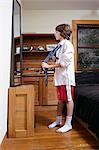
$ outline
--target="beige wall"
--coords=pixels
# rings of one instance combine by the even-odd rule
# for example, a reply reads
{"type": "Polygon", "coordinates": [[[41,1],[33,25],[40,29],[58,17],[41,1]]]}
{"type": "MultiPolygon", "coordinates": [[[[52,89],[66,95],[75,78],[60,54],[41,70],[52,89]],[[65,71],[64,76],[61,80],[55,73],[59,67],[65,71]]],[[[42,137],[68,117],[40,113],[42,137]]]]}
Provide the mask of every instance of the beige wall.
{"type": "MultiPolygon", "coordinates": [[[[0,145],[7,131],[7,125],[8,109],[8,89],[10,85],[10,69],[11,53],[11,48],[12,26],[12,8],[13,0],[0,0],[0,20],[3,20],[0,23],[0,54],[0,145]]],[[[19,2],[21,1],[19,0],[18,0],[19,2]]]]}
{"type": "Polygon", "coordinates": [[[23,32],[28,33],[34,33],[32,32],[39,33],[50,33],[54,32],[54,29],[57,24],[63,23],[67,23],[72,24],[72,20],[78,20],[76,19],[87,20],[98,20],[99,18],[99,9],[98,11],[96,10],[23,10],[23,32]]]}
{"type": "Polygon", "coordinates": [[[1,37],[0,42],[0,143],[1,143],[4,137],[6,132],[7,132],[7,115],[8,99],[8,88],[10,84],[10,64],[11,48],[11,34],[12,28],[11,30],[12,26],[12,0],[4,0],[0,1],[0,20],[3,20],[0,23],[0,39],[1,37]]]}

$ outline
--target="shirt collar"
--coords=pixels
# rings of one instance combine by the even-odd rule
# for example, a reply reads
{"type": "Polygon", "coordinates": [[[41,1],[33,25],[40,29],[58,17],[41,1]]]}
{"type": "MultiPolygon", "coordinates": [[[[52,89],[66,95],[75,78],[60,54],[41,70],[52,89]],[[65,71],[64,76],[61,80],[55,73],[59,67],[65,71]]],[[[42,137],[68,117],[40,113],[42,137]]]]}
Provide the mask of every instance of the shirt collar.
{"type": "Polygon", "coordinates": [[[58,43],[63,46],[63,45],[66,41],[66,39],[64,39],[58,43]]]}

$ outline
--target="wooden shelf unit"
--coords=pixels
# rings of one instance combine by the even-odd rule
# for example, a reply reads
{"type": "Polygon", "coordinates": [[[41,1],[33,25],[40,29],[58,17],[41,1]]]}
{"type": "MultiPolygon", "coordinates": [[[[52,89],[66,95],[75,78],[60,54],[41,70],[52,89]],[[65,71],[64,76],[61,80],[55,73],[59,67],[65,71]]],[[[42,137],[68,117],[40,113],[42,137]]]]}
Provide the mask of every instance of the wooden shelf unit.
{"type": "MultiPolygon", "coordinates": [[[[22,58],[22,84],[29,85],[27,84],[32,84],[34,85],[35,95],[35,99],[34,101],[35,105],[56,105],[57,103],[56,89],[55,89],[53,81],[53,71],[47,71],[50,72],[48,76],[48,85],[46,88],[45,83],[45,76],[41,69],[41,64],[44,59],[45,59],[49,52],[48,50],[47,52],[46,45],[49,44],[57,44],[57,42],[55,39],[54,34],[22,34],[23,47],[22,58]],[[24,47],[28,48],[29,47],[30,49],[31,46],[36,48],[36,47],[40,46],[44,47],[44,51],[32,49],[32,51],[28,50],[24,50],[24,47]]],[[[15,69],[18,70],[17,65],[18,67],[19,59],[19,55],[18,53],[17,55],[15,51],[15,57],[16,57],[15,62],[15,69]]],[[[16,48],[18,45],[18,37],[16,40],[16,48]]],[[[51,59],[49,63],[52,63],[51,59]]]]}

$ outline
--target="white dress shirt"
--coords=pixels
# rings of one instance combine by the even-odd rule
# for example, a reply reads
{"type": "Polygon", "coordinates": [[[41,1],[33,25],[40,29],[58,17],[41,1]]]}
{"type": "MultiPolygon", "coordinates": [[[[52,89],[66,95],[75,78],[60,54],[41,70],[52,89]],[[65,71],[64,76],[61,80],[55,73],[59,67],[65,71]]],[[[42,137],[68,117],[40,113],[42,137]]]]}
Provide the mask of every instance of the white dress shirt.
{"type": "Polygon", "coordinates": [[[69,40],[66,39],[62,40],[59,44],[63,45],[62,46],[56,53],[56,58],[59,58],[57,59],[56,60],[56,64],[59,63],[60,63],[62,67],[58,68],[55,68],[55,72],[54,76],[55,86],[64,85],[71,85],[75,86],[75,78],[74,63],[74,49],[72,44],[69,40]]]}

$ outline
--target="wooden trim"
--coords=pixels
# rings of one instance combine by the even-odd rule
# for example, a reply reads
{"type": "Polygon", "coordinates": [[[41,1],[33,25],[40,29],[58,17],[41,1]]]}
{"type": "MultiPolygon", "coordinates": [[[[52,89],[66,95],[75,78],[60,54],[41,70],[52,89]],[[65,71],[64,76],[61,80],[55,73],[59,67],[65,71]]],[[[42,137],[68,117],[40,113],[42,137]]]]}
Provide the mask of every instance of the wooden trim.
{"type": "Polygon", "coordinates": [[[7,133],[6,133],[3,139],[1,144],[0,145],[0,150],[4,150],[2,149],[5,141],[7,137],[7,133]]]}
{"type": "Polygon", "coordinates": [[[8,104],[9,108],[8,119],[9,121],[10,119],[10,124],[8,120],[8,129],[9,129],[8,132],[9,137],[15,137],[15,116],[14,118],[15,112],[15,88],[13,87],[10,89],[8,89],[9,93],[9,97],[8,104]],[[10,100],[10,99],[12,99],[11,103],[10,100]],[[11,116],[11,117],[10,118],[10,116],[11,116]]]}
{"type": "Polygon", "coordinates": [[[24,37],[28,37],[32,36],[36,37],[40,36],[38,37],[46,37],[50,36],[54,37],[54,34],[53,33],[45,34],[41,33],[43,34],[37,34],[33,33],[35,34],[31,33],[23,33],[22,36],[24,37]]]}
{"type": "Polygon", "coordinates": [[[42,105],[48,105],[47,96],[47,90],[48,86],[46,86],[45,81],[45,77],[43,77],[42,80],[43,91],[42,100],[42,105]]]}
{"type": "MultiPolygon", "coordinates": [[[[31,33],[24,33],[22,34],[21,34],[23,38],[36,37],[43,37],[41,38],[45,37],[49,37],[49,36],[53,38],[55,38],[53,33],[45,33],[47,34],[43,33],[41,34],[37,33],[39,34],[33,33],[35,34],[31,33]]],[[[18,36],[14,39],[17,40],[21,39],[20,38],[20,36],[18,36]]]]}
{"type": "Polygon", "coordinates": [[[74,55],[75,67],[75,71],[77,71],[77,25],[80,24],[99,24],[99,20],[72,20],[72,40],[75,52],[74,55]]]}
{"type": "Polygon", "coordinates": [[[75,68],[75,72],[77,69],[77,25],[76,21],[72,21],[72,40],[74,48],[74,60],[75,68]]]}
{"type": "Polygon", "coordinates": [[[99,24],[99,20],[72,20],[72,23],[75,24],[99,24]]]}

